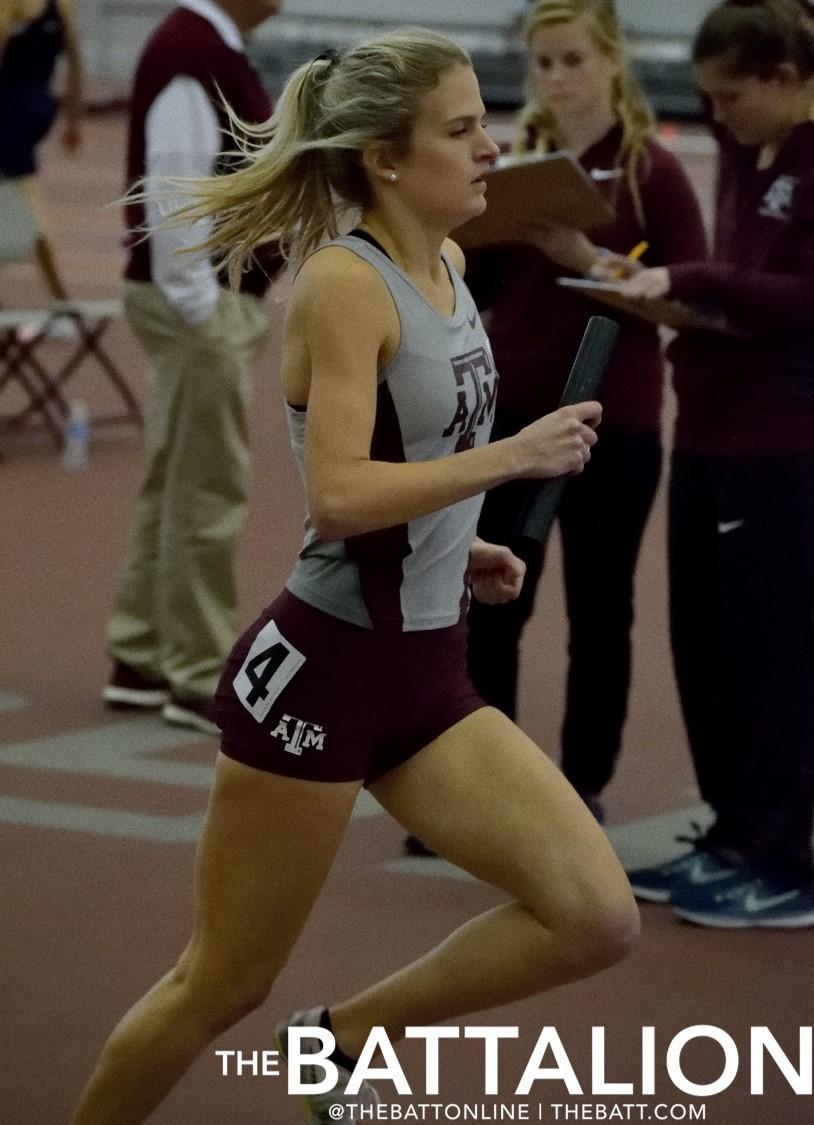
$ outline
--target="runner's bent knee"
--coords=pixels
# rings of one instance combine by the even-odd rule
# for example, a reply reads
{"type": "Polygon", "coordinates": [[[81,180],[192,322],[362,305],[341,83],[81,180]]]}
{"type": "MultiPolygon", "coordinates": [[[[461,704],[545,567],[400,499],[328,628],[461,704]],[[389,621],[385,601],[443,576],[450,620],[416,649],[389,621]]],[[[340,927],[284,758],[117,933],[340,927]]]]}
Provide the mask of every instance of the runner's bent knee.
{"type": "Polygon", "coordinates": [[[560,901],[550,927],[561,939],[566,953],[582,966],[594,971],[617,963],[629,953],[640,933],[640,923],[638,909],[626,881],[619,880],[612,886],[601,888],[586,886],[575,888],[560,901]]]}
{"type": "Polygon", "coordinates": [[[200,1009],[206,1020],[218,1029],[228,1027],[263,1005],[282,967],[277,961],[236,962],[212,957],[193,949],[188,957],[182,957],[172,972],[172,983],[183,991],[191,1005],[200,1009]]]}

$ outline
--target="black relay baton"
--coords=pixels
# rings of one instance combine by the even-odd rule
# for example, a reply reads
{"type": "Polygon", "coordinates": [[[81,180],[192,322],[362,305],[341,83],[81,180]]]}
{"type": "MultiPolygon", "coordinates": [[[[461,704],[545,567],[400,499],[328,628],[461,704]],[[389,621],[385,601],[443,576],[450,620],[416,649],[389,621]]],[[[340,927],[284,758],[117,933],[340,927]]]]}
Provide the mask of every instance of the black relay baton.
{"type": "MultiPolygon", "coordinates": [[[[560,407],[572,405],[594,398],[613,352],[619,332],[619,323],[604,316],[592,316],[588,322],[559,404],[560,407]]],[[[532,489],[515,532],[517,537],[530,538],[544,545],[549,533],[567,481],[566,476],[544,480],[532,489]]]]}

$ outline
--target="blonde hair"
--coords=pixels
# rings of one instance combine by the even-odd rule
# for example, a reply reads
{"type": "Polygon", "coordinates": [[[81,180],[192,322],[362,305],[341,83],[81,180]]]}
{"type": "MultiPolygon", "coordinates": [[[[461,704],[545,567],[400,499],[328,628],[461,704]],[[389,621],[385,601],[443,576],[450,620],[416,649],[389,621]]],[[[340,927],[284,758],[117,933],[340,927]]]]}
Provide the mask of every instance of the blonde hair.
{"type": "Polygon", "coordinates": [[[251,126],[228,114],[237,143],[240,166],[233,171],[200,180],[172,181],[169,189],[175,197],[179,192],[189,201],[172,215],[170,223],[187,223],[204,218],[213,218],[212,236],[196,249],[209,251],[218,262],[226,265],[233,286],[256,246],[277,242],[284,257],[300,260],[325,240],[337,236],[339,214],[348,208],[369,206],[373,194],[360,154],[373,142],[391,145],[395,156],[408,151],[419,100],[436,86],[444,73],[456,65],[472,66],[467,52],[446,37],[420,28],[403,28],[365,40],[342,55],[329,51],[295,70],[286,83],[273,116],[265,123],[251,126]]]}
{"type": "MultiPolygon", "coordinates": [[[[525,41],[529,47],[538,28],[573,22],[586,17],[589,33],[598,50],[619,64],[611,89],[612,108],[622,128],[622,141],[620,160],[623,165],[639,223],[645,225],[638,175],[640,163],[647,154],[647,142],[654,132],[655,118],[632,73],[626,57],[624,42],[617,19],[613,0],[538,0],[528,11],[525,24],[525,41]]],[[[564,139],[559,129],[555,114],[549,107],[541,106],[531,94],[521,113],[512,149],[516,153],[535,151],[550,151],[564,146],[564,139]]]]}

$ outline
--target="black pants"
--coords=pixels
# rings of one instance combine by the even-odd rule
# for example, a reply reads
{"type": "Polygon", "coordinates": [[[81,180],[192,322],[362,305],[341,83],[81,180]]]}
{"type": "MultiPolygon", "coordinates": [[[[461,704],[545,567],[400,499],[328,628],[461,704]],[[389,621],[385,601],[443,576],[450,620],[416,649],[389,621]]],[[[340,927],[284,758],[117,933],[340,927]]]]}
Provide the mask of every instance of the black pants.
{"type": "MultiPolygon", "coordinates": [[[[610,779],[619,752],[628,699],[631,662],[630,632],[633,618],[633,580],[641,539],[660,478],[661,450],[658,434],[603,430],[586,470],[567,484],[559,514],[567,608],[570,632],[566,706],[562,734],[562,764],[565,775],[580,792],[599,793],[610,779]]],[[[528,482],[511,482],[487,493],[478,530],[482,539],[508,545],[527,562],[527,575],[519,599],[504,606],[485,606],[473,601],[469,613],[469,667],[471,677],[483,698],[513,718],[516,714],[519,645],[522,629],[531,615],[544,560],[542,547],[528,540],[514,541],[514,530],[527,493],[528,482]]],[[[505,436],[519,428],[502,419],[494,437],[505,436]]]]}
{"type": "Polygon", "coordinates": [[[717,815],[709,842],[740,849],[785,870],[810,876],[812,821],[814,805],[814,456],[762,458],[705,457],[676,452],[673,461],[670,500],[670,566],[672,647],[681,702],[700,790],[717,815]]]}

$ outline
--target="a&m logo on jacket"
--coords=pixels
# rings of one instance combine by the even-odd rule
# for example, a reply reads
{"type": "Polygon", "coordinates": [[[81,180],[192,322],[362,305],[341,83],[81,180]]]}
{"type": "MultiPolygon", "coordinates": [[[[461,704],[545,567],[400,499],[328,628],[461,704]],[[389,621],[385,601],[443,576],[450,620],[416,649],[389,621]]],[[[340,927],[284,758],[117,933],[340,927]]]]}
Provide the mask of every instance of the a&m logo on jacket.
{"type": "Polygon", "coordinates": [[[759,213],[761,216],[785,221],[790,218],[795,188],[799,178],[788,175],[780,175],[771,185],[763,198],[759,213]]]}

